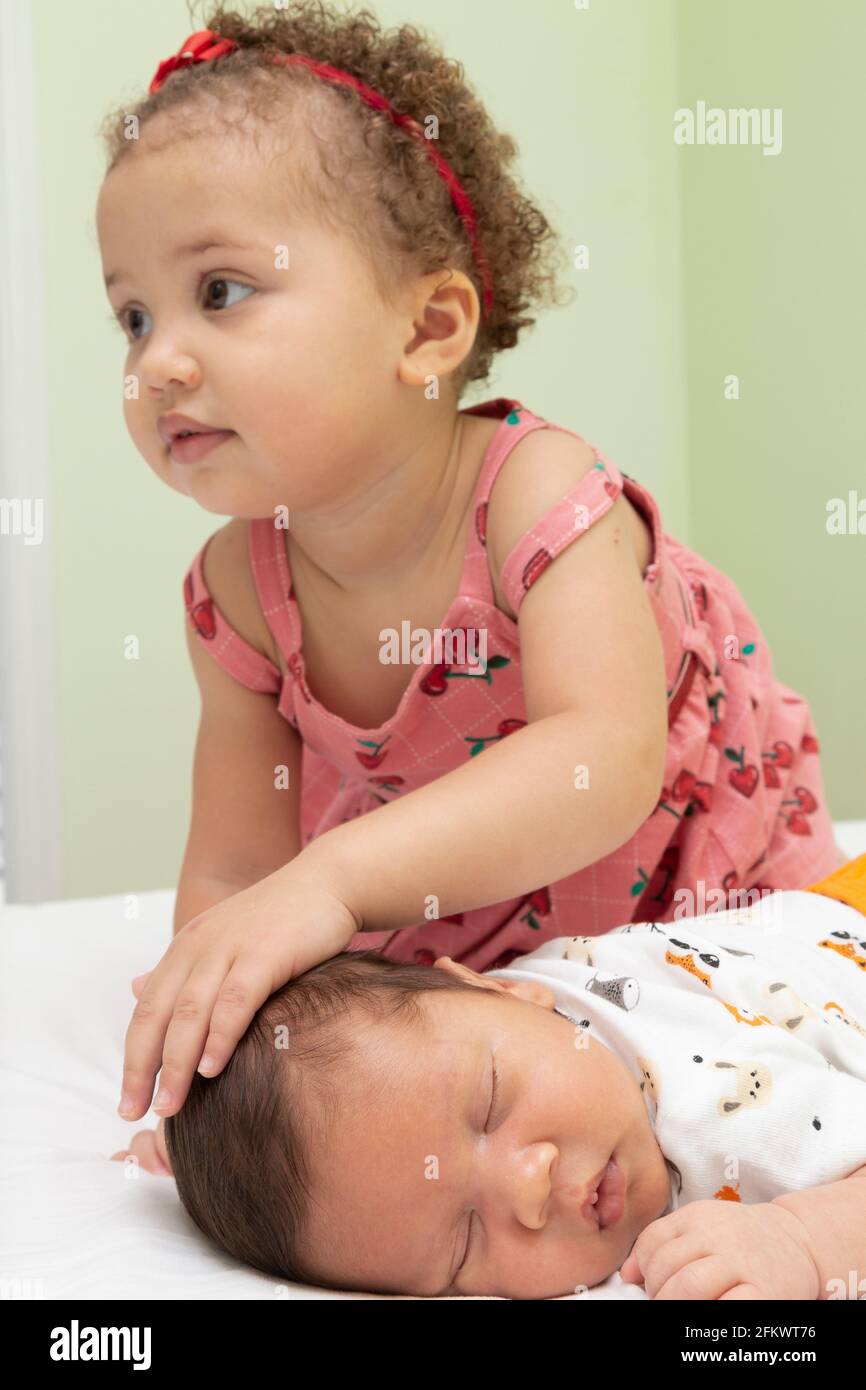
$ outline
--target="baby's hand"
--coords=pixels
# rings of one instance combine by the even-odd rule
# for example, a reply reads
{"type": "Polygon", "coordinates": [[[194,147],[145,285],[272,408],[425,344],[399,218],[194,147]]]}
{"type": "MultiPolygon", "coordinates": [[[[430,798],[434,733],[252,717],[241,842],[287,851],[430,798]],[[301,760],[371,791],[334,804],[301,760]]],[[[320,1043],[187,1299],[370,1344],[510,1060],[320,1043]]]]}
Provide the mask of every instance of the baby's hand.
{"type": "Polygon", "coordinates": [[[196,916],[178,932],[157,966],[133,983],[138,999],[126,1036],[122,1090],[129,1103],[122,1118],[138,1120],[151,1104],[155,1075],[161,1069],[159,1094],[154,1108],[169,1115],[178,1112],[186,1098],[192,1078],[204,1054],[214,1060],[204,1074],[214,1076],[223,1069],[260,1005],[282,984],[345,949],[359,927],[353,913],[300,857],[278,871],[196,916]]]}
{"type": "Polygon", "coordinates": [[[819,1274],[808,1247],[806,1232],[797,1218],[783,1207],[771,1203],[743,1204],[718,1200],[694,1201],[651,1223],[639,1235],[619,1274],[625,1282],[643,1283],[649,1297],[674,1300],[748,1299],[813,1300],[819,1296],[819,1274]]]}
{"type": "Polygon", "coordinates": [[[112,1156],[112,1160],[123,1160],[132,1155],[136,1157],[141,1167],[157,1175],[170,1175],[171,1168],[166,1149],[163,1132],[165,1121],[161,1118],[156,1129],[139,1131],[133,1136],[129,1149],[119,1151],[112,1156]]]}

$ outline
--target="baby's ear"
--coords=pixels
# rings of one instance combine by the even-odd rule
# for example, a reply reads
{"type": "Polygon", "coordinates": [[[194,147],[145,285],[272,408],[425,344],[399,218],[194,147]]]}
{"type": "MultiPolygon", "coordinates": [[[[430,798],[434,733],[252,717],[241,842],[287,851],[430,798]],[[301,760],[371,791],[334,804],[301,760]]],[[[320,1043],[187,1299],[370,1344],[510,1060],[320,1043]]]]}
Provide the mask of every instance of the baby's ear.
{"type": "Polygon", "coordinates": [[[541,981],[529,980],[507,980],[499,978],[488,980],[488,985],[497,985],[508,991],[517,997],[525,1000],[543,1008],[553,1011],[556,1005],[555,996],[550,988],[541,981]]]}
{"type": "Polygon", "coordinates": [[[434,968],[439,968],[482,988],[507,992],[552,1011],[555,1007],[555,996],[549,987],[540,981],[501,978],[478,973],[461,963],[455,962],[449,956],[438,957],[434,964],[434,968]]]}
{"type": "Polygon", "coordinates": [[[167,1151],[164,1132],[165,1122],[165,1117],[160,1117],[155,1133],[155,1146],[160,1159],[170,1173],[173,1171],[171,1161],[167,1151]]]}
{"type": "MultiPolygon", "coordinates": [[[[454,961],[450,956],[440,956],[434,962],[434,967],[457,978],[478,987],[490,989],[501,986],[505,988],[505,982],[479,973],[462,963],[454,961]]],[[[509,987],[517,982],[509,982],[509,987]]]]}

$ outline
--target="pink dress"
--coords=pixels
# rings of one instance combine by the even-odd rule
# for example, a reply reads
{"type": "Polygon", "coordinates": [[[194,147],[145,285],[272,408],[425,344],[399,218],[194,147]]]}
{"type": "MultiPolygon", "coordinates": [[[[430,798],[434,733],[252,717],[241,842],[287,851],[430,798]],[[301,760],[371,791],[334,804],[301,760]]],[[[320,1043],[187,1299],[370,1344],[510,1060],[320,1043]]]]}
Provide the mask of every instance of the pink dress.
{"type": "MultiPolygon", "coordinates": [[[[650,524],[655,549],[643,579],[663,644],[668,688],[668,744],[663,788],[657,806],[629,841],[580,871],[514,899],[393,931],[358,933],[350,949],[380,949],[388,957],[428,964],[444,953],[478,971],[501,967],[555,935],[598,935],[628,921],[671,921],[683,914],[674,892],[692,890],[695,914],[735,903],[705,901],[711,889],[802,889],[837,868],[837,854],[824,793],[816,734],[807,700],[774,678],[768,644],[732,580],[664,531],[657,505],[647,490],[593,447],[596,466],[516,544],[501,569],[500,584],[514,612],[541,571],[589,527],[576,521],[576,505],[585,504],[591,526],[623,491],[650,524]],[[724,656],[732,634],[739,638],[739,660],[724,656]]],[[[282,533],[269,516],[249,522],[249,551],[262,612],[287,664],[288,678],[229,626],[207,592],[202,572],[203,545],[184,579],[184,594],[189,620],[212,656],[249,689],[270,694],[303,739],[301,844],[453,770],[525,725],[518,625],[495,606],[485,547],[485,514],[496,476],[513,447],[531,430],[554,427],[515,400],[500,398],[461,412],[500,418],[476,481],[475,516],[457,594],[439,627],[487,629],[486,669],[438,662],[416,667],[394,715],[376,729],[358,728],[325,708],[311,693],[305,680],[301,625],[282,533]]]]}

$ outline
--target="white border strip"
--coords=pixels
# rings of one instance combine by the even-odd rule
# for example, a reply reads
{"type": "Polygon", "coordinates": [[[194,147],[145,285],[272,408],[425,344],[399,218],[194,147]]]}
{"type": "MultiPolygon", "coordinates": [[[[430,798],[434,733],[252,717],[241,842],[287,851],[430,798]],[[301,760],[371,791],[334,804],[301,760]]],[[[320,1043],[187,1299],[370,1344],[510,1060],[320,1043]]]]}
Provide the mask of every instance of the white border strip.
{"type": "Polygon", "coordinates": [[[41,167],[38,129],[31,0],[0,0],[0,498],[43,499],[43,543],[24,545],[24,536],[0,532],[0,755],[3,761],[3,823],[6,902],[32,903],[61,896],[62,889],[60,782],[56,712],[56,635],[53,524],[48,463],[49,408],[44,308],[44,267],[39,183],[41,167]]]}

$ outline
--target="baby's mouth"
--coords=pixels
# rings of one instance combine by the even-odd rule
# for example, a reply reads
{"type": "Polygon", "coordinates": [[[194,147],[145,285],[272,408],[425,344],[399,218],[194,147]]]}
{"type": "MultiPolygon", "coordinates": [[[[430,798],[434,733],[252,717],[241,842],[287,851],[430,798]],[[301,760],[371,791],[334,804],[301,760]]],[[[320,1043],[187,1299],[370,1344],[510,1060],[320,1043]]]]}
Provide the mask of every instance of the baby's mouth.
{"type": "Polygon", "coordinates": [[[604,1230],[615,1226],[622,1217],[624,1209],[626,1184],[624,1174],[613,1156],[611,1156],[595,1195],[593,1208],[597,1217],[599,1229],[604,1230]]]}

